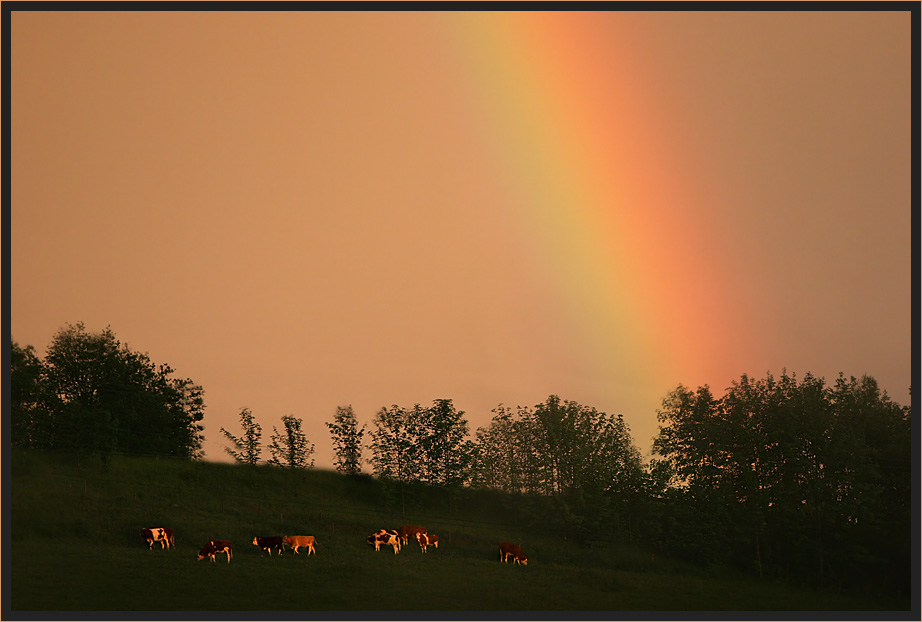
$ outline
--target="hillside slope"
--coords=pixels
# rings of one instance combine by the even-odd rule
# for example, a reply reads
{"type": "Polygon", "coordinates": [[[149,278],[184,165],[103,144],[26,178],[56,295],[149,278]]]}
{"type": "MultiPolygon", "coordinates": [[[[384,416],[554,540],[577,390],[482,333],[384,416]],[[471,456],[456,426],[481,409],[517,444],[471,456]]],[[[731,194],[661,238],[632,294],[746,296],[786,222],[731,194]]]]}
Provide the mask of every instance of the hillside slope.
{"type": "Polygon", "coordinates": [[[898,603],[883,604],[705,572],[666,560],[625,542],[581,546],[559,530],[541,526],[553,523],[552,511],[524,498],[487,491],[459,491],[389,484],[366,477],[348,477],[325,471],[301,471],[160,459],[115,457],[107,469],[97,463],[12,450],[11,525],[7,543],[11,561],[11,601],[3,605],[14,610],[214,611],[555,610],[869,610],[902,607],[898,603]],[[376,553],[364,538],[381,527],[394,528],[406,523],[422,525],[440,536],[441,546],[424,555],[414,542],[395,555],[388,547],[376,553]],[[319,542],[316,556],[286,554],[270,558],[250,543],[256,535],[315,535],[319,542]],[[176,531],[176,548],[149,550],[138,534],[141,527],[168,526],[176,531]],[[228,539],[234,544],[234,560],[197,561],[197,550],[209,539],[228,539]],[[528,566],[499,563],[497,548],[502,539],[520,543],[530,558],[528,566]]]}

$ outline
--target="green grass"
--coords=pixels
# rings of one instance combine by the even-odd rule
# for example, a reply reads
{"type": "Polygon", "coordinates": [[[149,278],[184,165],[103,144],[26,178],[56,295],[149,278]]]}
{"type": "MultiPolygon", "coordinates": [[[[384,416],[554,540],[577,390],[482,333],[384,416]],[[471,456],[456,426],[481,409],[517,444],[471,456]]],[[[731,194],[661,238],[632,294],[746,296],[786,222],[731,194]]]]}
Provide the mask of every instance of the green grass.
{"type": "Polygon", "coordinates": [[[622,543],[591,551],[557,536],[525,527],[534,521],[516,511],[515,497],[469,491],[450,500],[444,490],[410,487],[401,492],[368,478],[350,478],[326,471],[287,472],[280,469],[138,458],[115,458],[108,470],[95,464],[77,466],[73,459],[14,451],[12,458],[12,511],[10,540],[11,590],[9,607],[13,610],[212,611],[359,611],[412,610],[525,611],[854,610],[909,609],[909,603],[883,603],[745,578],[713,574],[657,556],[655,561],[644,549],[622,543]],[[380,527],[394,528],[403,523],[422,524],[440,536],[440,549],[423,554],[414,543],[395,556],[389,547],[376,553],[364,538],[380,527]],[[250,543],[255,535],[316,535],[319,554],[268,556],[250,543]],[[170,525],[176,532],[175,550],[149,550],[138,534],[140,527],[170,525]],[[196,560],[199,547],[210,538],[231,540],[235,554],[230,565],[222,554],[215,563],[196,560]],[[498,563],[498,541],[520,541],[530,558],[528,567],[498,563]]]}

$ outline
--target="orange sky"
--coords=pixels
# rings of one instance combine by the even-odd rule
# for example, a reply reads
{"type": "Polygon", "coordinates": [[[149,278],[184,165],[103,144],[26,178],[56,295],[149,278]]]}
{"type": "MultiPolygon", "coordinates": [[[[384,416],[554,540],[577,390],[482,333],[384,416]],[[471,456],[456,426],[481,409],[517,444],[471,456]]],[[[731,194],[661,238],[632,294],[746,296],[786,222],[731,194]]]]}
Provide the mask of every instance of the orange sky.
{"type": "Polygon", "coordinates": [[[340,405],[352,404],[360,420],[368,423],[380,407],[453,399],[475,430],[499,403],[534,405],[553,393],[625,417],[642,452],[649,451],[661,399],[679,383],[722,390],[742,374],[854,375],[871,374],[899,403],[908,403],[911,378],[911,38],[909,13],[626,13],[551,15],[423,13],[12,12],[10,64],[11,148],[11,330],[14,341],[43,351],[58,328],[81,320],[92,332],[110,326],[121,341],[203,385],[206,392],[206,459],[224,460],[221,425],[236,430],[239,409],[249,406],[267,435],[284,414],[303,418],[320,467],[333,462],[326,422],[340,405]]]}

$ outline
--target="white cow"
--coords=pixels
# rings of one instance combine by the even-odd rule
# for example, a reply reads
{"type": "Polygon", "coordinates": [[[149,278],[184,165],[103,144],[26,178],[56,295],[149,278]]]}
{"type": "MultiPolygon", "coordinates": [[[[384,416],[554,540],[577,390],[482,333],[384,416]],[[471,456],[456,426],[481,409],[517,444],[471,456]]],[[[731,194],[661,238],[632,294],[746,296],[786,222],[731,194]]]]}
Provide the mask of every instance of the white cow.
{"type": "Polygon", "coordinates": [[[375,550],[379,551],[382,544],[392,546],[395,554],[399,553],[401,547],[401,543],[397,531],[391,530],[381,529],[367,538],[367,542],[375,546],[375,550]]]}

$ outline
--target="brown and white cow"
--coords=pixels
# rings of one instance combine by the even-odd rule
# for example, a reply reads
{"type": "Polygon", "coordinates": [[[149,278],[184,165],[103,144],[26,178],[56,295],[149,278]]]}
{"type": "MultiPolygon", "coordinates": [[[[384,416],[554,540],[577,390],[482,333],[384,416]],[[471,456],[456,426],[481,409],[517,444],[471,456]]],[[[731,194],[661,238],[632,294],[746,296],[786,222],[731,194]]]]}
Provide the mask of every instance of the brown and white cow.
{"type": "Polygon", "coordinates": [[[253,539],[252,544],[257,546],[264,550],[269,552],[270,557],[271,557],[273,549],[277,549],[280,556],[284,550],[283,543],[283,538],[279,536],[275,537],[258,537],[258,536],[253,539]]]}
{"type": "Polygon", "coordinates": [[[426,528],[412,525],[403,525],[397,529],[398,536],[401,540],[403,545],[408,544],[410,537],[416,537],[417,534],[426,534],[427,532],[426,528]]]}
{"type": "Polygon", "coordinates": [[[499,546],[500,561],[506,563],[511,555],[512,555],[514,563],[519,563],[522,565],[527,565],[527,559],[521,547],[515,544],[507,542],[501,542],[499,546]]]}
{"type": "Polygon", "coordinates": [[[154,542],[160,542],[162,548],[174,548],[174,537],[173,530],[169,528],[159,527],[152,527],[148,528],[143,528],[140,532],[141,538],[145,540],[149,545],[150,550],[154,542]]]}
{"type": "Polygon", "coordinates": [[[232,556],[232,548],[230,542],[225,540],[209,540],[200,551],[198,555],[198,560],[202,560],[208,557],[213,564],[215,561],[215,555],[221,553],[226,553],[227,557],[227,562],[230,563],[232,556]]]}
{"type": "Polygon", "coordinates": [[[380,530],[366,539],[368,543],[374,545],[376,552],[380,550],[381,545],[388,545],[392,546],[395,554],[399,553],[401,546],[401,542],[397,531],[392,530],[380,529],[380,530]]]}
{"type": "Polygon", "coordinates": [[[438,549],[439,544],[438,540],[438,536],[434,534],[418,533],[417,532],[416,537],[419,544],[423,553],[427,552],[427,546],[433,546],[438,549]]]}
{"type": "Polygon", "coordinates": [[[283,543],[293,550],[295,554],[298,554],[298,549],[302,547],[307,549],[309,555],[312,553],[316,554],[315,545],[316,541],[314,536],[284,536],[283,543]]]}

